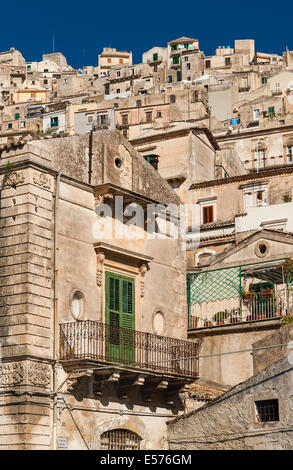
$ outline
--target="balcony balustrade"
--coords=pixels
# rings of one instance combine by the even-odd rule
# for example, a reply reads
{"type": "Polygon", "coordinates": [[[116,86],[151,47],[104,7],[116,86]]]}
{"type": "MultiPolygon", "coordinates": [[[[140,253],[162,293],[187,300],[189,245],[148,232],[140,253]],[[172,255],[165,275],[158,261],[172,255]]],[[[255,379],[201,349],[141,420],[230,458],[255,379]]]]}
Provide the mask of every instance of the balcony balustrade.
{"type": "Polygon", "coordinates": [[[198,355],[200,343],[182,340],[124,328],[120,328],[97,321],[87,320],[60,324],[60,360],[65,363],[85,361],[95,361],[108,365],[123,365],[141,372],[143,370],[161,373],[181,378],[196,379],[199,375],[198,355]]]}
{"type": "Polygon", "coordinates": [[[266,295],[249,293],[244,294],[242,298],[239,298],[239,306],[231,309],[226,308],[217,312],[211,316],[203,318],[199,316],[193,315],[188,315],[188,329],[205,328],[215,326],[226,325],[263,320],[281,319],[285,315],[291,314],[291,308],[285,308],[286,303],[283,291],[281,294],[276,296],[273,294],[266,295]]]}

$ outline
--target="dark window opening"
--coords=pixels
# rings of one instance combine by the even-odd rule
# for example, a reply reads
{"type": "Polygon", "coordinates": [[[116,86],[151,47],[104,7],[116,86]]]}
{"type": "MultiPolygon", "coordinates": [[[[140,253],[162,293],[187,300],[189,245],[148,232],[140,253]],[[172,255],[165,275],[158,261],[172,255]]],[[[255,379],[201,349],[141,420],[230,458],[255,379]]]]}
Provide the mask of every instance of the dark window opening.
{"type": "Polygon", "coordinates": [[[51,127],[58,127],[58,117],[51,117],[51,127]]]}
{"type": "Polygon", "coordinates": [[[203,224],[205,224],[212,223],[214,220],[214,207],[212,206],[205,206],[207,207],[203,207],[203,224]]]}
{"type": "Polygon", "coordinates": [[[128,430],[124,429],[115,429],[113,430],[104,432],[101,436],[100,443],[101,441],[101,449],[106,450],[140,450],[140,444],[141,438],[136,434],[128,430]]]}
{"type": "Polygon", "coordinates": [[[128,115],[122,115],[122,123],[123,125],[127,125],[128,123],[128,115]]]}
{"type": "Polygon", "coordinates": [[[146,122],[152,122],[152,112],[146,112],[146,122]]]}
{"type": "Polygon", "coordinates": [[[122,163],[121,159],[117,158],[115,160],[115,164],[117,168],[121,168],[122,164],[122,163]]]}
{"type": "Polygon", "coordinates": [[[278,399],[272,399],[270,400],[265,400],[257,401],[255,402],[257,413],[257,417],[259,422],[266,422],[279,421],[279,410],[278,399]]]}
{"type": "Polygon", "coordinates": [[[159,157],[157,155],[151,154],[149,155],[145,155],[144,158],[148,163],[152,165],[155,170],[158,170],[158,165],[159,157]]]}

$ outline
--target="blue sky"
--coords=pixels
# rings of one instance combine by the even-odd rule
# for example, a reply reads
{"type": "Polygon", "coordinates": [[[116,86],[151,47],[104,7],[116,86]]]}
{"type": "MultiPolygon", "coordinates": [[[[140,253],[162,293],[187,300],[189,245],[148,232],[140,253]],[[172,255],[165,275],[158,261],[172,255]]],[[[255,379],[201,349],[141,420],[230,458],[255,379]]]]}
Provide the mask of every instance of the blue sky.
{"type": "Polygon", "coordinates": [[[0,12],[1,20],[0,37],[1,51],[14,47],[20,50],[28,61],[41,59],[43,53],[53,52],[53,32],[55,39],[55,51],[63,52],[69,64],[75,67],[86,65],[96,65],[98,53],[105,46],[111,46],[123,50],[132,50],[134,57],[134,63],[141,62],[141,53],[155,45],[165,46],[167,42],[183,35],[199,39],[201,48],[207,55],[212,54],[218,45],[233,46],[234,39],[256,39],[256,51],[281,53],[287,45],[293,51],[292,19],[293,15],[293,2],[288,0],[273,3],[256,0],[226,0],[210,1],[180,0],[176,1],[156,0],[148,0],[143,2],[126,0],[94,1],[79,2],[64,0],[52,2],[44,2],[33,0],[26,2],[16,0],[12,2],[1,2],[0,12]]]}

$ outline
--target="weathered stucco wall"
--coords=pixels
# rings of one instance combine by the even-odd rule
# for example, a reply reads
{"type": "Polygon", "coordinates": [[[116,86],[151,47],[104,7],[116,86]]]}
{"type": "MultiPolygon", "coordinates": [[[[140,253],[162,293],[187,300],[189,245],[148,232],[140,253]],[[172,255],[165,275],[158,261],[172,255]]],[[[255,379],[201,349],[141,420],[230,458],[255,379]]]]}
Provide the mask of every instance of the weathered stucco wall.
{"type": "Polygon", "coordinates": [[[208,404],[185,417],[180,417],[168,423],[168,439],[170,449],[183,450],[278,450],[289,450],[293,448],[292,418],[293,414],[293,367],[288,363],[289,359],[285,358],[271,366],[225,393],[220,399],[208,404]],[[255,400],[279,399],[279,421],[269,422],[259,422],[256,415],[255,400]]]}
{"type": "MultiPolygon", "coordinates": [[[[251,349],[254,341],[261,340],[277,328],[281,328],[279,324],[272,323],[270,324],[262,322],[257,324],[252,325],[225,326],[210,327],[200,332],[190,332],[187,337],[202,342],[200,353],[201,356],[205,355],[225,353],[242,350],[251,349]]],[[[208,357],[200,359],[200,380],[207,382],[212,382],[226,388],[234,386],[252,376],[254,372],[253,367],[253,360],[250,352],[244,352],[236,354],[231,354],[208,357]]]]}

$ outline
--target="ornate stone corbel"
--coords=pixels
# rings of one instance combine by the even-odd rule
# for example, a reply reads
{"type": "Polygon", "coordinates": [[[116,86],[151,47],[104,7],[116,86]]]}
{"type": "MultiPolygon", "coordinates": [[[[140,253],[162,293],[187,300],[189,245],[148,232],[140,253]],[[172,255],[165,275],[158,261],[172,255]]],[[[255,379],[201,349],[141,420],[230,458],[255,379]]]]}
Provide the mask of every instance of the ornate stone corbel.
{"type": "Polygon", "coordinates": [[[85,377],[90,377],[93,375],[93,371],[92,369],[88,369],[88,370],[77,371],[73,373],[68,377],[67,382],[67,390],[69,391],[73,391],[74,387],[78,384],[81,379],[85,377]]]}
{"type": "Polygon", "coordinates": [[[149,268],[148,264],[146,263],[144,263],[139,266],[139,270],[141,278],[141,282],[140,287],[141,296],[143,299],[144,295],[144,278],[146,273],[149,268]]]}
{"type": "Polygon", "coordinates": [[[101,252],[97,254],[97,266],[96,281],[98,286],[100,287],[102,286],[103,274],[103,265],[105,258],[105,254],[102,252],[101,252]]]}
{"type": "Polygon", "coordinates": [[[24,182],[25,178],[23,172],[21,171],[18,172],[14,171],[4,176],[4,184],[7,186],[15,186],[24,182]]]}
{"type": "Polygon", "coordinates": [[[98,206],[102,204],[107,200],[112,200],[114,198],[113,194],[109,193],[105,194],[103,194],[97,195],[95,197],[95,206],[98,206]]]}
{"type": "Polygon", "coordinates": [[[43,173],[38,172],[34,172],[33,175],[33,182],[37,185],[45,189],[49,189],[51,188],[51,184],[49,176],[43,173]]]}

